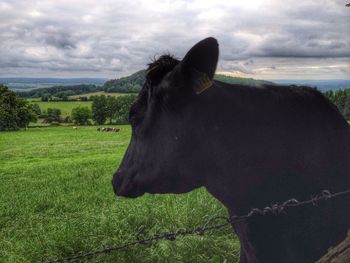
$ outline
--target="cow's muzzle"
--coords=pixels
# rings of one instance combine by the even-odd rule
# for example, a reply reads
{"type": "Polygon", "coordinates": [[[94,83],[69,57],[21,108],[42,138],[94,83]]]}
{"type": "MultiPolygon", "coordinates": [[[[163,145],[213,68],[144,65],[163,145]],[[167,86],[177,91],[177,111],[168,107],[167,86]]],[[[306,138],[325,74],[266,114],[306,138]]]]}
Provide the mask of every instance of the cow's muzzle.
{"type": "Polygon", "coordinates": [[[134,175],[131,176],[120,170],[119,170],[113,175],[112,186],[113,184],[113,189],[116,195],[131,198],[135,198],[143,195],[145,193],[142,191],[140,191],[140,187],[133,181],[134,175]]]}

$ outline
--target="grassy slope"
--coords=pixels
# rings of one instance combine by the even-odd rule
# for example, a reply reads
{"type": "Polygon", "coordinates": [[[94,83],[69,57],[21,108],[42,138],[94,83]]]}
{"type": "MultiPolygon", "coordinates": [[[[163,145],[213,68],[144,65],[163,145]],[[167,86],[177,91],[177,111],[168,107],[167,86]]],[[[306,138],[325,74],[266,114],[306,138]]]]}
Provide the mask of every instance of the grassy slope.
{"type": "MultiPolygon", "coordinates": [[[[121,133],[107,133],[97,132],[95,127],[80,127],[76,130],[68,127],[46,128],[35,128],[25,131],[0,133],[0,237],[0,262],[37,262],[48,259],[118,244],[135,239],[135,234],[141,226],[152,232],[202,225],[209,218],[216,215],[226,215],[226,209],[207,193],[203,188],[184,195],[146,195],[137,199],[115,198],[111,186],[111,177],[121,159],[129,141],[130,131],[129,126],[122,126],[121,133]]],[[[92,259],[88,262],[223,262],[235,262],[239,253],[239,243],[228,228],[210,236],[180,238],[175,242],[161,241],[152,245],[140,246],[92,259]]]]}

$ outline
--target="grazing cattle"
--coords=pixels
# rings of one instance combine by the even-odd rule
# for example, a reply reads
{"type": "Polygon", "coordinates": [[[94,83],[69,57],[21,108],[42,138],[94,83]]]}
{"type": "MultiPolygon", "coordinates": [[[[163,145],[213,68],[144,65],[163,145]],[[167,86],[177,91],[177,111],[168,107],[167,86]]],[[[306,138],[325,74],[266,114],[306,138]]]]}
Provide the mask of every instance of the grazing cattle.
{"type": "Polygon", "coordinates": [[[77,129],[77,127],[75,126],[71,127],[74,129],[77,129]]]}
{"type": "MultiPolygon", "coordinates": [[[[113,178],[113,189],[118,196],[137,197],[147,193],[185,193],[202,185],[227,207],[231,215],[247,214],[254,207],[261,208],[293,198],[305,200],[325,189],[335,192],[350,188],[350,128],[336,108],[317,90],[305,87],[283,87],[271,85],[255,87],[228,84],[213,80],[218,58],[218,45],[216,39],[208,38],[196,44],[181,61],[167,55],[161,57],[149,65],[145,84],[130,111],[130,122],[132,126],[132,138],[121,164],[113,178]]],[[[330,246],[334,246],[344,238],[350,226],[350,198],[336,198],[321,202],[316,206],[307,206],[290,208],[280,215],[255,216],[232,224],[241,244],[240,263],[310,263],[321,257],[330,246]]]]}
{"type": "Polygon", "coordinates": [[[120,130],[120,128],[105,127],[103,128],[97,128],[97,131],[101,131],[112,132],[119,132],[120,130]]]}

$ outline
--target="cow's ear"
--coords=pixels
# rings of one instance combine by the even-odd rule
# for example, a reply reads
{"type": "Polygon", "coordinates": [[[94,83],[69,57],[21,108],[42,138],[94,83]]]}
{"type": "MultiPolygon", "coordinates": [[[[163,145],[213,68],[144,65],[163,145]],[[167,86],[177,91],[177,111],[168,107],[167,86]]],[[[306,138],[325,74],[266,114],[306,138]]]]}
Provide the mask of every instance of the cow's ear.
{"type": "Polygon", "coordinates": [[[217,39],[210,37],[199,42],[192,47],[187,53],[181,63],[182,70],[186,73],[191,75],[191,78],[194,78],[195,85],[194,86],[195,92],[198,94],[202,92],[208,88],[212,86],[212,80],[214,76],[218,60],[219,51],[217,39]]]}

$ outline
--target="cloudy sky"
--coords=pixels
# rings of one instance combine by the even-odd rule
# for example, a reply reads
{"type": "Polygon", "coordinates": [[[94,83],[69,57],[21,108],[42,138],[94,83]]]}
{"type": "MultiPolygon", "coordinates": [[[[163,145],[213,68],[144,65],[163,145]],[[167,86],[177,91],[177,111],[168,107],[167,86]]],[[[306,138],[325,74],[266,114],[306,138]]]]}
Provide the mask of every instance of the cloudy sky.
{"type": "Polygon", "coordinates": [[[226,0],[222,1],[196,0],[156,0],[140,1],[108,0],[54,0],[36,1],[14,0],[0,1],[0,76],[33,77],[99,77],[114,78],[124,76],[144,68],[153,57],[168,52],[181,59],[192,45],[203,38],[213,36],[218,39],[220,47],[220,57],[217,71],[240,76],[262,79],[350,79],[350,8],[344,7],[350,0],[305,0],[301,1],[291,0],[226,0]]]}

